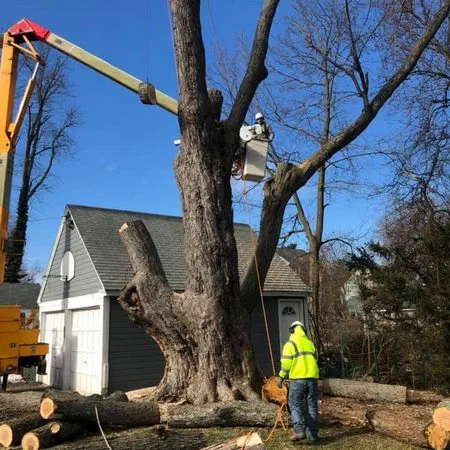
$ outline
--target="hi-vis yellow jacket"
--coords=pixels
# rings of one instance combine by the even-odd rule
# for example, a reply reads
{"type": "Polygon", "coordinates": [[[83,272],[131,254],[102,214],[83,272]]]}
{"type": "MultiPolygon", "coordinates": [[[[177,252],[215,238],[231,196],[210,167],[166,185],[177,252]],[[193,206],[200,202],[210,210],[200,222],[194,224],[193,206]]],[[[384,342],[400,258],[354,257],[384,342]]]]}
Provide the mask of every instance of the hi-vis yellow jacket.
{"type": "Polygon", "coordinates": [[[316,359],[316,351],[313,342],[309,340],[301,326],[297,326],[292,334],[290,334],[289,340],[284,344],[281,359],[281,369],[278,376],[291,380],[308,379],[315,379],[319,378],[319,371],[316,359]]]}

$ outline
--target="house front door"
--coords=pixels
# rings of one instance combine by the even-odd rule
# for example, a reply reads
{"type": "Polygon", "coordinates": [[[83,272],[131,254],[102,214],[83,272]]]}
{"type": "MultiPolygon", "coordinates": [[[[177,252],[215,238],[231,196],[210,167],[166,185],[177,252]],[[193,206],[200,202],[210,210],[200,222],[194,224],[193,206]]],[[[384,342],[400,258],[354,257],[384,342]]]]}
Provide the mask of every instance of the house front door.
{"type": "Polygon", "coordinates": [[[280,340],[280,344],[281,348],[288,339],[289,337],[289,328],[292,323],[297,320],[303,321],[301,322],[305,324],[304,311],[304,300],[302,299],[294,300],[296,299],[288,300],[279,300],[279,320],[280,340]]]}

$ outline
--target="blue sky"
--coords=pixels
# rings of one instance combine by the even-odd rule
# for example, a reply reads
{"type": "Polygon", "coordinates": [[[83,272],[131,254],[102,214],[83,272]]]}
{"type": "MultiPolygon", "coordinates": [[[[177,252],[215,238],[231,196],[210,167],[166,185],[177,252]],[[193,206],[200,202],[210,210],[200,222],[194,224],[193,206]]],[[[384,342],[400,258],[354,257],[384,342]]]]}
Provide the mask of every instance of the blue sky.
{"type": "MultiPolygon", "coordinates": [[[[176,151],[172,141],[178,138],[178,125],[175,117],[160,108],[141,105],[137,96],[76,62],[71,61],[68,66],[76,103],[80,108],[83,124],[74,132],[76,157],[62,162],[56,166],[53,192],[42,194],[32,207],[25,262],[29,266],[46,266],[65,205],[69,203],[174,215],[180,215],[180,203],[172,168],[173,161],[176,151]]],[[[34,0],[16,0],[2,5],[1,30],[26,17],[68,40],[143,80],[148,79],[160,90],[176,98],[177,89],[167,2],[163,0],[133,0],[127,3],[117,0],[64,2],[53,0],[38,3],[34,0]]],[[[261,0],[204,0],[202,22],[209,64],[213,62],[213,50],[216,39],[231,47],[235,35],[242,33],[252,35],[261,4],[261,0]]],[[[345,196],[330,206],[326,230],[328,234],[344,230],[364,232],[371,229],[377,218],[379,200],[374,203],[345,196]]],[[[281,32],[283,20],[290,3],[284,0],[281,4],[275,25],[275,33],[281,32]]],[[[248,223],[248,213],[237,208],[236,220],[248,223]]],[[[306,196],[313,196],[312,188],[304,190],[306,196]]],[[[252,225],[257,227],[258,221],[253,217],[252,225]]]]}

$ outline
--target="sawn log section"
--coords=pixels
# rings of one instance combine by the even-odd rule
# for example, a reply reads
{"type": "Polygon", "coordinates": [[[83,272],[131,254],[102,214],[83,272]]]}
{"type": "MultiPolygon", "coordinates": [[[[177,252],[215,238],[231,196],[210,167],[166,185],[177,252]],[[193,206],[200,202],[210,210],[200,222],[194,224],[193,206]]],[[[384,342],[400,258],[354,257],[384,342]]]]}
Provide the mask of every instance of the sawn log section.
{"type": "Polygon", "coordinates": [[[70,422],[50,422],[41,427],[27,433],[23,436],[22,443],[22,450],[37,450],[51,447],[59,443],[64,442],[76,437],[83,437],[87,432],[85,424],[70,422]]]}
{"type": "Polygon", "coordinates": [[[20,444],[22,438],[27,432],[31,430],[39,427],[45,424],[45,422],[38,413],[32,413],[22,417],[6,422],[0,425],[0,444],[6,448],[11,446],[20,444]]]}
{"type": "Polygon", "coordinates": [[[97,399],[92,399],[80,396],[74,397],[61,398],[57,396],[43,398],[40,407],[40,413],[43,418],[48,419],[62,419],[71,421],[95,423],[99,420],[102,426],[109,427],[121,426],[126,427],[136,427],[146,425],[154,425],[160,423],[160,415],[158,403],[154,402],[137,403],[112,401],[97,399]],[[96,408],[98,413],[98,418],[97,420],[96,408]]]}
{"type": "Polygon", "coordinates": [[[322,394],[330,396],[353,398],[364,400],[368,400],[385,403],[407,403],[407,388],[404,386],[391,385],[376,383],[371,383],[342,379],[327,379],[319,382],[319,388],[322,394]]]}

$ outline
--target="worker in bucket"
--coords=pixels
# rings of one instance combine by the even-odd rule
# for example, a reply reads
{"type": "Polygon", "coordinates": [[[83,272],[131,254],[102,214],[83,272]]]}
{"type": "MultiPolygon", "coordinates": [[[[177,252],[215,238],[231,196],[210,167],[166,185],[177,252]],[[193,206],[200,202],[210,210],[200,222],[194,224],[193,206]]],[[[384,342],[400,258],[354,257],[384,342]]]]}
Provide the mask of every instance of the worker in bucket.
{"type": "Polygon", "coordinates": [[[319,373],[316,350],[313,342],[307,337],[303,323],[299,321],[294,321],[289,328],[290,333],[289,340],[284,344],[281,359],[281,367],[277,383],[277,387],[281,388],[285,379],[289,381],[288,398],[288,403],[291,415],[291,420],[294,432],[291,438],[292,441],[299,441],[308,437],[312,443],[316,443],[318,439],[318,413],[317,380],[319,377],[319,373]]]}
{"type": "Polygon", "coordinates": [[[259,112],[255,114],[255,124],[251,126],[252,131],[254,132],[257,138],[261,138],[265,140],[272,141],[274,137],[274,134],[271,126],[266,123],[263,114],[259,112]]]}

